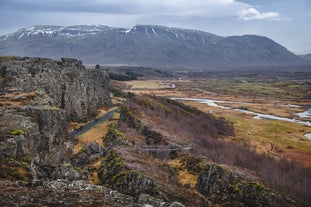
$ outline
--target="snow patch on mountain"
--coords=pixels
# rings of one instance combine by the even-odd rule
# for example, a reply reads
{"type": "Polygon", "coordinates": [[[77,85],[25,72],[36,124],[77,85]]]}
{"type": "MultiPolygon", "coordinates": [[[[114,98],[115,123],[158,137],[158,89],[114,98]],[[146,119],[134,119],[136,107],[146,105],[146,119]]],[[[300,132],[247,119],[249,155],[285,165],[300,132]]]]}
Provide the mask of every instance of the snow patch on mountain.
{"type": "Polygon", "coordinates": [[[56,37],[71,38],[89,35],[95,35],[107,30],[112,29],[114,29],[106,26],[98,25],[89,25],[65,26],[42,26],[38,25],[40,26],[33,26],[25,28],[23,28],[14,33],[10,34],[0,37],[0,41],[5,41],[9,39],[10,38],[14,38],[20,40],[20,39],[34,36],[51,37],[56,37]]]}

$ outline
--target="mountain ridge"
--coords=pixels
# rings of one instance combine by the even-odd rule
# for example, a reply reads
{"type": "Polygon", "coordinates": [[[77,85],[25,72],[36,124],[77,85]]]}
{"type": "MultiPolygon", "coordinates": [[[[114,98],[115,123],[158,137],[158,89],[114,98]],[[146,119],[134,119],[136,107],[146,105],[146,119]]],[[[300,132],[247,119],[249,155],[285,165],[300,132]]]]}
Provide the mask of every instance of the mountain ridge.
{"type": "Polygon", "coordinates": [[[307,54],[303,55],[299,55],[300,57],[310,62],[311,64],[311,54],[307,54]]]}
{"type": "Polygon", "coordinates": [[[20,29],[17,32],[6,35],[0,37],[0,55],[35,56],[59,59],[64,56],[79,59],[88,64],[119,64],[149,66],[154,67],[196,68],[205,69],[214,68],[249,67],[260,67],[309,66],[309,62],[287,50],[285,47],[266,37],[257,35],[229,36],[225,37],[202,31],[154,25],[137,25],[129,29],[96,25],[58,26],[39,25],[20,29]]]}

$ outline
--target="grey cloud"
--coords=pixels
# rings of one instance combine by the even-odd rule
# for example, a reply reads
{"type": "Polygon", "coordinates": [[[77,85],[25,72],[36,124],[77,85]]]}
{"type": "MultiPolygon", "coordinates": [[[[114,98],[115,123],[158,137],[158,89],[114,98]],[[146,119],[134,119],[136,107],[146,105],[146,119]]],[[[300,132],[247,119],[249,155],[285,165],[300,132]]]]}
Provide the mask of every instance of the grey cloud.
{"type": "MultiPolygon", "coordinates": [[[[41,0],[3,0],[1,3],[1,10],[8,9],[18,11],[45,12],[80,12],[95,13],[118,14],[147,15],[166,15],[189,16],[202,16],[210,18],[229,17],[229,16],[238,17],[238,14],[250,7],[247,3],[243,3],[238,1],[230,0],[169,0],[162,1],[156,0],[86,0],[41,0]]],[[[257,10],[259,14],[265,15],[265,13],[261,13],[257,10]]]]}
{"type": "Polygon", "coordinates": [[[10,10],[20,12],[22,11],[27,12],[77,12],[100,13],[128,13],[127,9],[120,4],[113,3],[112,1],[97,1],[91,0],[87,1],[79,0],[43,0],[45,1],[31,0],[27,1],[23,0],[5,0],[0,3],[1,7],[0,10],[10,10]]]}

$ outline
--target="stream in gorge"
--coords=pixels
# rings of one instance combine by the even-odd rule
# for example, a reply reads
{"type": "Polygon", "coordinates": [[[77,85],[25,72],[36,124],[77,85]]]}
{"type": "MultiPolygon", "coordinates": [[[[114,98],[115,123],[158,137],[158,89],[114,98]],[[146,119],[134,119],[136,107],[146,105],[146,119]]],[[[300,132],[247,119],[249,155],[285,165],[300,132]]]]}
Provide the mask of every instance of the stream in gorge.
{"type": "MultiPolygon", "coordinates": [[[[242,112],[248,114],[254,115],[253,119],[267,119],[283,121],[301,124],[311,127],[311,123],[310,121],[306,121],[298,120],[295,118],[291,118],[283,117],[255,112],[249,110],[236,108],[225,106],[219,105],[222,103],[234,103],[249,104],[245,102],[238,102],[219,100],[204,99],[192,98],[172,98],[170,99],[174,100],[195,101],[201,103],[206,104],[209,106],[216,107],[229,110],[234,110],[242,112]]],[[[311,108],[307,110],[302,112],[296,113],[293,114],[299,118],[306,118],[311,119],[311,108]]],[[[301,106],[288,104],[279,104],[280,106],[289,107],[301,108],[301,106]]],[[[304,134],[304,136],[311,140],[311,133],[306,133],[308,134],[304,134]]]]}

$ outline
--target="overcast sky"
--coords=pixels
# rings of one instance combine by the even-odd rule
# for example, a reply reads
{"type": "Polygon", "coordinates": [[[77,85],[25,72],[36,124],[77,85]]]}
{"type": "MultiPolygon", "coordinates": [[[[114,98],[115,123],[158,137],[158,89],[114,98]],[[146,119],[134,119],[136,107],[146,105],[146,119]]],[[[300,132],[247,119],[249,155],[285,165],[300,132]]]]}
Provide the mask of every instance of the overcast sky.
{"type": "Polygon", "coordinates": [[[200,30],[224,36],[248,34],[254,34],[267,36],[286,47],[291,51],[297,54],[311,53],[311,0],[0,0],[0,35],[11,33],[21,28],[36,25],[63,25],[61,26],[88,24],[98,24],[116,27],[130,28],[138,24],[149,24],[194,29],[200,30]]]}

